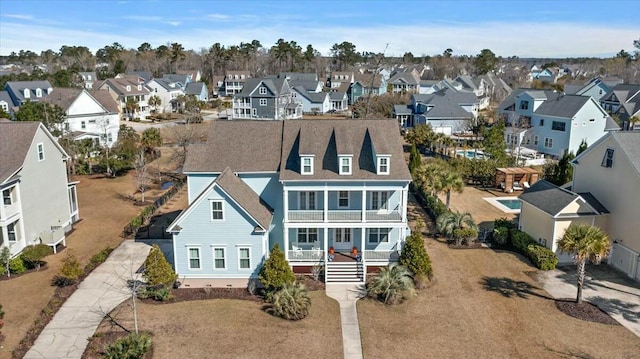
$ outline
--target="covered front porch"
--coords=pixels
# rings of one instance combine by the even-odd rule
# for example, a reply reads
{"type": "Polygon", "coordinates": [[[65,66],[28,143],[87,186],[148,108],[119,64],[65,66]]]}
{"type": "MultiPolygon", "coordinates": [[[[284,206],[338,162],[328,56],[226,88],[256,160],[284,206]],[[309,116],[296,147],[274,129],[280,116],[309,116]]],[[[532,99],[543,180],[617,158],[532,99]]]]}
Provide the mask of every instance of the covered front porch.
{"type": "Polygon", "coordinates": [[[286,258],[293,265],[306,265],[339,261],[357,261],[383,264],[398,261],[402,244],[408,233],[408,228],[392,227],[362,227],[306,228],[285,228],[284,244],[286,249],[286,258]]]}

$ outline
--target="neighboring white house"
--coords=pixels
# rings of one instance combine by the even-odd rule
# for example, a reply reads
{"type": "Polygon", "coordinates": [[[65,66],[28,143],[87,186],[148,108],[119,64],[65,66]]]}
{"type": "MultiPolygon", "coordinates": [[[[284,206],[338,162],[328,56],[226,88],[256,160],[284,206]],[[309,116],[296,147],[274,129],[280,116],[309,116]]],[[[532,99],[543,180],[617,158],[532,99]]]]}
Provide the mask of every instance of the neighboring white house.
{"type": "Polygon", "coordinates": [[[640,131],[626,131],[609,133],[582,153],[573,161],[574,171],[572,186],[573,191],[583,192],[588,191],[598,198],[611,213],[605,225],[601,227],[609,234],[613,243],[612,253],[608,262],[631,277],[640,280],[640,236],[638,228],[638,224],[640,209],[640,131]]]}
{"type": "Polygon", "coordinates": [[[120,123],[120,116],[117,104],[106,90],[101,90],[90,92],[84,89],[66,88],[55,88],[52,92],[43,102],[47,102],[61,107],[65,112],[65,123],[64,132],[71,134],[74,140],[91,139],[103,146],[107,146],[111,147],[117,142],[120,123]]]}
{"type": "Polygon", "coordinates": [[[68,156],[48,130],[39,122],[14,122],[0,119],[0,189],[3,199],[0,209],[0,248],[9,247],[12,256],[19,254],[27,245],[43,243],[55,248],[60,243],[65,244],[65,236],[72,228],[72,224],[79,219],[79,214],[75,182],[68,182],[66,163],[68,156]]]}
{"type": "Polygon", "coordinates": [[[302,104],[302,111],[305,113],[327,113],[331,108],[331,104],[330,97],[328,92],[311,92],[307,91],[304,87],[300,86],[292,87],[292,95],[296,101],[302,104]]]}
{"type": "Polygon", "coordinates": [[[97,83],[94,87],[99,90],[107,90],[111,96],[118,104],[120,110],[130,119],[137,118],[144,120],[150,113],[150,109],[148,102],[150,95],[149,89],[144,85],[145,81],[144,78],[134,75],[118,75],[119,77],[107,79],[97,83]],[[137,106],[133,112],[129,112],[126,107],[128,99],[136,102],[137,106]]]}
{"type": "Polygon", "coordinates": [[[150,96],[158,96],[160,99],[160,104],[155,110],[160,113],[168,112],[172,112],[173,108],[173,103],[179,95],[184,95],[184,84],[173,81],[169,78],[153,78],[146,83],[145,85],[151,92],[150,96]]]}

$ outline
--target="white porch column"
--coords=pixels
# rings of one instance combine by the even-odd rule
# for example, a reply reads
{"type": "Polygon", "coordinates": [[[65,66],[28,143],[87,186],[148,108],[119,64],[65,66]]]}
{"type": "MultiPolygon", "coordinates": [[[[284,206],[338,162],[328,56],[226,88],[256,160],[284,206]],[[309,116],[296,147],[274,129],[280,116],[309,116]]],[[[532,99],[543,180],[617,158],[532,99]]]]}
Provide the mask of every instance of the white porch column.
{"type": "Polygon", "coordinates": [[[328,221],[328,190],[327,185],[325,182],[325,187],[323,193],[323,214],[324,222],[327,223],[328,221]]]}
{"type": "Polygon", "coordinates": [[[402,204],[402,222],[404,223],[408,223],[407,213],[408,201],[408,185],[403,188],[402,193],[402,197],[401,202],[402,200],[401,206],[402,204]]]}
{"type": "Polygon", "coordinates": [[[285,186],[283,193],[283,199],[284,217],[284,221],[285,223],[289,221],[288,216],[288,205],[289,193],[288,188],[287,190],[285,186]]]}
{"type": "Polygon", "coordinates": [[[361,227],[361,233],[360,240],[361,244],[360,245],[361,257],[361,261],[364,263],[366,259],[365,258],[365,249],[366,249],[365,245],[366,241],[365,242],[366,234],[366,229],[363,225],[363,227],[361,227]]]}
{"type": "Polygon", "coordinates": [[[325,263],[327,262],[328,252],[328,229],[329,228],[325,227],[323,229],[323,245],[324,243],[323,250],[323,256],[325,263]]]}
{"type": "Polygon", "coordinates": [[[362,222],[366,222],[366,207],[367,193],[366,188],[363,187],[362,192],[362,222]]]}
{"type": "Polygon", "coordinates": [[[284,251],[286,260],[289,261],[289,227],[286,225],[288,224],[284,224],[283,234],[284,244],[284,251]]]}

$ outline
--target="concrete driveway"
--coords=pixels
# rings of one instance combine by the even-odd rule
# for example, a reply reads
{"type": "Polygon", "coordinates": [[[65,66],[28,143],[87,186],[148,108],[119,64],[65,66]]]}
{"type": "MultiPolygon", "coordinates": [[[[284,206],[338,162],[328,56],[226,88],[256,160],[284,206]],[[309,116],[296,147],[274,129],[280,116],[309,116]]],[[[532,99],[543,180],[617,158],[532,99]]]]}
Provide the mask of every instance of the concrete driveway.
{"type": "MultiPolygon", "coordinates": [[[[640,283],[631,280],[624,275],[605,264],[597,265],[587,265],[583,294],[583,299],[595,304],[636,335],[640,337],[640,283]]],[[[538,280],[546,291],[555,298],[575,298],[577,293],[577,286],[576,265],[563,267],[550,271],[539,271],[536,275],[538,280]]]]}

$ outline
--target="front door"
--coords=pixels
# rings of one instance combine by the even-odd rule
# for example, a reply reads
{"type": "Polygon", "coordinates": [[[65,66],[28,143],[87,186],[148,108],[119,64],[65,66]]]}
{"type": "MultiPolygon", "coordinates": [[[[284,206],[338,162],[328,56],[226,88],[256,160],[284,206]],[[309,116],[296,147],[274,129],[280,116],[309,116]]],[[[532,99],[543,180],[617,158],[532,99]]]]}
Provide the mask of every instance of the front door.
{"type": "Polygon", "coordinates": [[[335,251],[349,251],[353,248],[352,241],[352,228],[334,228],[333,244],[335,251]]]}

